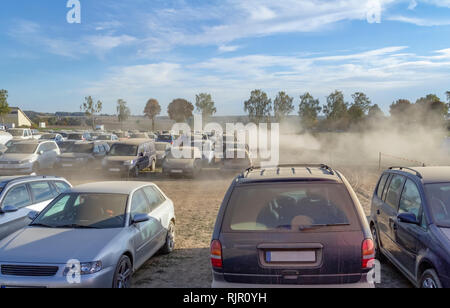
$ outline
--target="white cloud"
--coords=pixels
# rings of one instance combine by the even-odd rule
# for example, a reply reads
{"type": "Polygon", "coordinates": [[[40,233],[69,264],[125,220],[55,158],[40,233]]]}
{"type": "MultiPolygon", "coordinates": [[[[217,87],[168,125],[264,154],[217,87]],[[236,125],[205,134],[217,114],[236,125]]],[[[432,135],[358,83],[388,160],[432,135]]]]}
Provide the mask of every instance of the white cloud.
{"type": "Polygon", "coordinates": [[[411,0],[408,7],[409,10],[414,10],[418,5],[418,4],[416,0],[411,0]]]}
{"type": "Polygon", "coordinates": [[[386,19],[393,21],[397,21],[405,23],[413,24],[419,26],[430,27],[441,26],[445,26],[450,25],[450,19],[446,20],[442,20],[428,19],[412,17],[402,16],[391,16],[386,19]]]}
{"type": "Polygon", "coordinates": [[[218,51],[221,53],[225,53],[237,51],[240,47],[241,46],[224,45],[222,45],[218,47],[218,51]]]}

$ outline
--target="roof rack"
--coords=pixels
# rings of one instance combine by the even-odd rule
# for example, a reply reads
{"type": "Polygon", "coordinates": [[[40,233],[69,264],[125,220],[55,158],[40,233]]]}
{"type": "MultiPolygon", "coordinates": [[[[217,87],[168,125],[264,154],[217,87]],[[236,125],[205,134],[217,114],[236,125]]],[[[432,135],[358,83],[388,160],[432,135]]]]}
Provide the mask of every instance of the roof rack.
{"type": "Polygon", "coordinates": [[[265,168],[259,167],[261,166],[257,167],[253,166],[244,170],[243,171],[240,176],[240,178],[244,178],[244,177],[248,176],[249,173],[256,170],[261,170],[261,176],[263,176],[267,168],[268,169],[276,169],[278,174],[280,173],[280,169],[283,168],[289,168],[291,169],[293,174],[297,173],[296,172],[296,168],[305,168],[311,175],[312,173],[311,168],[317,168],[327,170],[331,175],[335,175],[336,173],[332,168],[325,164],[280,164],[280,165],[264,167],[265,168]]]}
{"type": "Polygon", "coordinates": [[[393,170],[397,169],[401,171],[406,170],[413,172],[421,179],[423,179],[423,177],[420,172],[412,168],[406,167],[401,167],[393,166],[395,167],[390,167],[389,170],[393,170]]]}

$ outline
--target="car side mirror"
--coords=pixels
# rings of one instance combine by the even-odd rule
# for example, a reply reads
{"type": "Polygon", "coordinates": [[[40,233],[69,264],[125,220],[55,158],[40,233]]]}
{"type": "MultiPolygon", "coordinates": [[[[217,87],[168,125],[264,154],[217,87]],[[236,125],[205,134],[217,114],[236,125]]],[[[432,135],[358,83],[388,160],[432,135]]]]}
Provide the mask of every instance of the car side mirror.
{"type": "Polygon", "coordinates": [[[44,153],[44,151],[42,150],[38,152],[39,155],[43,155],[44,153]]]}
{"type": "Polygon", "coordinates": [[[140,153],[139,156],[140,157],[144,157],[144,153],[140,153]]]}
{"type": "Polygon", "coordinates": [[[30,211],[27,216],[28,216],[29,219],[33,221],[38,217],[40,213],[36,211],[30,211]]]}
{"type": "Polygon", "coordinates": [[[150,217],[146,214],[137,214],[133,216],[132,220],[132,224],[137,224],[149,221],[150,219],[150,217]]]}
{"type": "Polygon", "coordinates": [[[419,225],[419,223],[415,215],[411,213],[402,213],[400,214],[399,214],[397,218],[398,218],[399,222],[403,222],[403,223],[419,225]]]}
{"type": "Polygon", "coordinates": [[[18,208],[14,206],[10,205],[5,205],[7,206],[4,206],[2,210],[4,213],[8,213],[17,212],[18,210],[18,208]]]}

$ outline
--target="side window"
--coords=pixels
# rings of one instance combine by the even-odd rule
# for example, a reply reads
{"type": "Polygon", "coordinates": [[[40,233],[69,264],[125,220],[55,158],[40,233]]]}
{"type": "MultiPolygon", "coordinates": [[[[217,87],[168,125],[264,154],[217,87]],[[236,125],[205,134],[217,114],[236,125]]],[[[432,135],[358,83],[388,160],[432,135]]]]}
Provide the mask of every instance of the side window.
{"type": "Polygon", "coordinates": [[[49,149],[52,150],[57,150],[57,145],[56,144],[52,142],[53,143],[49,143],[49,149]]]}
{"type": "Polygon", "coordinates": [[[133,195],[131,206],[131,214],[132,216],[138,214],[146,214],[150,213],[150,209],[147,201],[143,191],[141,190],[137,190],[133,195]]]}
{"type": "Polygon", "coordinates": [[[398,208],[398,204],[403,187],[405,182],[405,178],[402,176],[398,175],[394,175],[390,183],[386,197],[386,203],[394,209],[397,210],[398,208]]]}
{"type": "Polygon", "coordinates": [[[380,180],[377,191],[377,195],[381,200],[383,196],[383,192],[387,181],[389,176],[387,173],[383,175],[380,180]]]}
{"type": "Polygon", "coordinates": [[[55,193],[53,189],[50,184],[51,183],[45,182],[33,182],[29,184],[31,189],[31,191],[34,197],[34,201],[37,202],[41,202],[53,199],[55,197],[55,193]]]}
{"type": "Polygon", "coordinates": [[[165,201],[165,199],[159,191],[153,187],[146,187],[142,189],[144,190],[144,191],[150,204],[150,210],[152,211],[154,210],[165,201]]]}
{"type": "Polygon", "coordinates": [[[15,187],[10,190],[4,198],[2,206],[13,206],[19,208],[25,207],[31,205],[32,201],[25,183],[23,184],[15,187]]]}
{"type": "Polygon", "coordinates": [[[422,202],[420,194],[418,188],[415,183],[408,179],[406,182],[400,201],[399,213],[411,213],[415,215],[418,221],[420,221],[421,215],[422,202]]]}
{"type": "Polygon", "coordinates": [[[61,193],[69,189],[70,189],[70,187],[67,183],[59,181],[55,181],[57,182],[54,182],[54,184],[60,193],[61,193]]]}

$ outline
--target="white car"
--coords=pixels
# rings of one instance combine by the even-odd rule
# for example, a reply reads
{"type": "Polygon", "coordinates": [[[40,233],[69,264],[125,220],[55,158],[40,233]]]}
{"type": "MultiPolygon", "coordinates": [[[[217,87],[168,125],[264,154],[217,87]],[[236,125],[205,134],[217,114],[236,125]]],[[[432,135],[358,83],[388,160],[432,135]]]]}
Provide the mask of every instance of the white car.
{"type": "Polygon", "coordinates": [[[32,221],[28,218],[28,214],[33,211],[40,212],[59,194],[73,186],[64,178],[54,177],[32,176],[26,177],[10,176],[12,177],[0,177],[0,240],[29,224],[32,221]]]}
{"type": "Polygon", "coordinates": [[[0,144],[2,145],[6,145],[7,142],[13,139],[13,136],[9,133],[1,131],[0,132],[0,144]]]}
{"type": "Polygon", "coordinates": [[[18,139],[25,140],[34,139],[33,136],[31,129],[23,128],[16,128],[12,129],[8,129],[10,130],[6,131],[12,135],[14,139],[18,139]]]}

